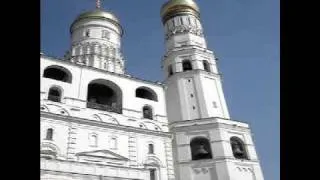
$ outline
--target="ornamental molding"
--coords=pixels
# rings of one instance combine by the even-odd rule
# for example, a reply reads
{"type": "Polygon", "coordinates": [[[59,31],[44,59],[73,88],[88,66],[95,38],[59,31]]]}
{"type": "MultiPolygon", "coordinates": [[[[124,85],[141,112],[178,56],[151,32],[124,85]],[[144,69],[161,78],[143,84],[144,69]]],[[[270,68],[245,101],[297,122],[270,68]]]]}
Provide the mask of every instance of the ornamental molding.
{"type": "Polygon", "coordinates": [[[100,127],[105,128],[109,128],[118,130],[123,131],[132,132],[149,135],[165,137],[171,137],[171,133],[168,132],[154,131],[151,130],[138,128],[130,126],[127,126],[119,124],[112,124],[103,122],[95,121],[90,120],[82,118],[70,116],[64,116],[56,114],[45,112],[41,112],[41,116],[47,118],[51,119],[64,121],[69,122],[74,122],[74,123],[86,125],[100,127]]]}
{"type": "Polygon", "coordinates": [[[201,28],[193,26],[187,25],[180,25],[178,26],[174,26],[173,28],[169,29],[167,33],[166,34],[166,40],[167,40],[173,36],[173,35],[189,33],[202,37],[203,37],[203,30],[201,28]]]}

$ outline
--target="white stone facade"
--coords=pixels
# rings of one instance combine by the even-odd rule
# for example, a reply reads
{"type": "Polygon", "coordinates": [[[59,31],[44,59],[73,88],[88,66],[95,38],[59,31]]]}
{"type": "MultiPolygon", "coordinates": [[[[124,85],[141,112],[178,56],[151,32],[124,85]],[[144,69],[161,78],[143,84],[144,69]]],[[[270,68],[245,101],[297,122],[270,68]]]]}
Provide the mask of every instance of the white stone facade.
{"type": "MultiPolygon", "coordinates": [[[[62,59],[47,56],[41,53],[41,66],[40,71],[41,83],[40,96],[41,108],[41,179],[46,180],[82,180],[89,179],[110,180],[264,180],[249,127],[246,123],[231,120],[223,92],[221,80],[217,67],[214,53],[207,48],[200,19],[197,15],[190,13],[173,14],[163,22],[166,42],[166,51],[161,65],[166,76],[164,83],[150,82],[130,76],[125,71],[125,66],[121,51],[121,43],[122,29],[119,23],[112,14],[97,9],[88,14],[79,16],[71,26],[71,45],[69,53],[62,59]]],[[[188,2],[193,0],[184,0],[188,2]]]]}

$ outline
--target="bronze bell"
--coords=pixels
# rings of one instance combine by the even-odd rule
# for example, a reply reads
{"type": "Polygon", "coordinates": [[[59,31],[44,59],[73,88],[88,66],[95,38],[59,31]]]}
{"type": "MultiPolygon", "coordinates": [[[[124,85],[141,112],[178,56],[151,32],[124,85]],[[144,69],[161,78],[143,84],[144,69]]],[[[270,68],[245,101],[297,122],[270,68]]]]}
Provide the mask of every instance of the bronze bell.
{"type": "Polygon", "coordinates": [[[239,146],[235,146],[234,149],[234,153],[238,155],[243,154],[243,152],[240,148],[239,146]]]}
{"type": "Polygon", "coordinates": [[[200,145],[196,152],[195,153],[196,156],[203,155],[205,155],[209,153],[204,149],[204,145],[200,145]]]}

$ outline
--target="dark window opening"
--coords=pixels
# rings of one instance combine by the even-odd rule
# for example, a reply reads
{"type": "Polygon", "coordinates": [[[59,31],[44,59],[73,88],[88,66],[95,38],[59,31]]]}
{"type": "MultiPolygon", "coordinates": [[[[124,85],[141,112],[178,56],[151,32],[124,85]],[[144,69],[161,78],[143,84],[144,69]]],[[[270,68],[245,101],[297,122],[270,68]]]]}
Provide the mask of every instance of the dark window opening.
{"type": "Polygon", "coordinates": [[[150,119],[152,120],[153,119],[153,115],[151,107],[148,106],[144,106],[143,109],[143,118],[150,119]]]}
{"type": "Polygon", "coordinates": [[[169,76],[173,74],[173,72],[172,65],[169,65],[168,70],[169,76]]]}
{"type": "Polygon", "coordinates": [[[148,147],[148,153],[150,154],[154,154],[154,145],[153,144],[149,144],[148,147]]]}
{"type": "Polygon", "coordinates": [[[155,171],[157,170],[154,169],[150,169],[150,180],[156,180],[156,175],[155,171]]]}
{"type": "Polygon", "coordinates": [[[210,159],[212,159],[212,155],[211,150],[210,143],[208,139],[201,137],[197,137],[192,140],[190,144],[192,155],[192,160],[210,159]]]}
{"type": "Polygon", "coordinates": [[[245,148],[243,141],[240,138],[236,137],[231,137],[230,140],[231,145],[234,157],[238,159],[248,159],[248,158],[245,148]]]}
{"type": "Polygon", "coordinates": [[[139,87],[141,88],[137,88],[136,91],[136,97],[147,99],[155,101],[158,101],[157,95],[154,91],[149,88],[145,87],[139,87]]]}
{"type": "Polygon", "coordinates": [[[46,136],[46,140],[53,140],[53,130],[54,129],[50,128],[48,130],[47,128],[46,136]]]}
{"type": "Polygon", "coordinates": [[[211,72],[210,69],[209,63],[205,60],[204,59],[203,64],[204,70],[208,72],[211,72]]]}
{"type": "Polygon", "coordinates": [[[58,67],[49,67],[44,70],[44,72],[43,77],[52,79],[60,81],[65,82],[71,83],[72,81],[71,73],[67,70],[64,68],[60,67],[56,66],[58,67]]]}
{"type": "Polygon", "coordinates": [[[104,80],[99,80],[92,82],[88,85],[87,106],[89,108],[118,113],[122,113],[122,92],[120,88],[115,84],[110,81],[104,80]]]}
{"type": "Polygon", "coordinates": [[[183,70],[183,71],[187,71],[192,70],[192,65],[190,61],[189,60],[185,60],[182,62],[183,70]]]}
{"type": "Polygon", "coordinates": [[[90,30],[89,29],[85,31],[85,36],[88,37],[90,36],[90,30]]]}
{"type": "Polygon", "coordinates": [[[49,91],[48,96],[48,100],[56,102],[61,102],[61,91],[59,89],[55,88],[50,88],[49,91]]]}

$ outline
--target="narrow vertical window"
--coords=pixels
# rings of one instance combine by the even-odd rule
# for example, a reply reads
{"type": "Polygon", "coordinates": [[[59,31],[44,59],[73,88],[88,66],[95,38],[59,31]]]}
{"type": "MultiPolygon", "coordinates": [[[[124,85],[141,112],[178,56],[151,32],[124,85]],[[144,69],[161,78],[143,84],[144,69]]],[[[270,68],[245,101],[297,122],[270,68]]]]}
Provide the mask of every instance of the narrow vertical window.
{"type": "Polygon", "coordinates": [[[168,73],[170,77],[173,73],[172,65],[169,65],[168,68],[168,73]]]}
{"type": "Polygon", "coordinates": [[[178,18],[180,19],[180,22],[182,26],[183,24],[183,17],[178,18]]]}
{"type": "Polygon", "coordinates": [[[102,33],[102,38],[110,39],[109,38],[109,32],[105,30],[103,30],[102,33]]]}
{"type": "Polygon", "coordinates": [[[88,28],[85,32],[85,36],[88,37],[90,36],[90,30],[88,28]]]}
{"type": "Polygon", "coordinates": [[[205,71],[210,72],[211,72],[210,69],[209,63],[205,60],[203,60],[203,66],[205,71]]]}
{"type": "Polygon", "coordinates": [[[154,154],[154,145],[153,144],[149,144],[148,147],[148,153],[150,154],[154,154]]]}
{"type": "Polygon", "coordinates": [[[150,169],[150,180],[156,180],[156,170],[154,169],[150,169]]]}
{"type": "Polygon", "coordinates": [[[48,130],[47,128],[46,136],[46,140],[53,140],[53,130],[54,129],[50,128],[48,130]]]}
{"type": "Polygon", "coordinates": [[[90,146],[95,147],[97,147],[98,142],[98,138],[96,134],[91,134],[89,139],[90,143],[90,146]]]}
{"type": "Polygon", "coordinates": [[[143,118],[150,119],[152,120],[153,118],[153,113],[151,107],[147,106],[144,106],[143,109],[143,118]]]}
{"type": "Polygon", "coordinates": [[[117,149],[117,138],[116,137],[112,137],[110,141],[110,148],[113,149],[117,149]]]}

